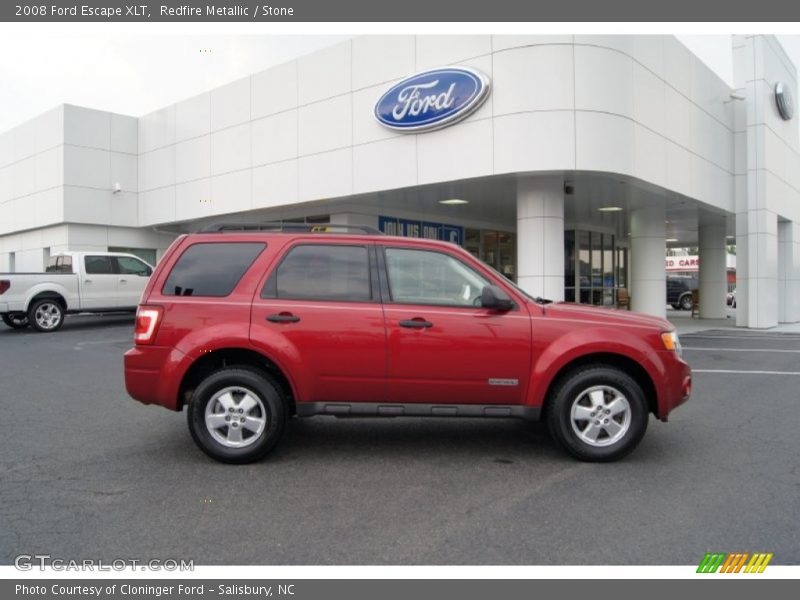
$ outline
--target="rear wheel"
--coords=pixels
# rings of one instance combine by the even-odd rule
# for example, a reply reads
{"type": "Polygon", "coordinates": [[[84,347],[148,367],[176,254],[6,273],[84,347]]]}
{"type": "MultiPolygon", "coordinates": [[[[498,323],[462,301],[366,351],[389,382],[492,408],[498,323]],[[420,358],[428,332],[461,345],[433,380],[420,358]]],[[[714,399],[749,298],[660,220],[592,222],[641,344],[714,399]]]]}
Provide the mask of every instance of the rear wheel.
{"type": "Polygon", "coordinates": [[[560,382],[554,392],[548,409],[547,422],[551,434],[566,450],[581,460],[597,462],[613,461],[626,456],[638,445],[646,432],[649,416],[648,406],[641,388],[635,380],[626,373],[614,367],[603,365],[593,365],[574,371],[560,382]]]}
{"type": "Polygon", "coordinates": [[[44,298],[32,303],[28,312],[28,320],[31,326],[35,331],[42,332],[53,332],[59,329],[63,325],[64,317],[64,308],[57,300],[49,298],[44,298]]]}
{"type": "Polygon", "coordinates": [[[24,314],[18,313],[13,314],[4,314],[0,316],[5,324],[9,327],[13,329],[22,329],[28,327],[29,323],[28,318],[24,314]]]}
{"type": "Polygon", "coordinates": [[[242,464],[259,460],[272,450],[282,436],[286,418],[286,402],[279,386],[268,376],[258,370],[245,367],[230,367],[214,372],[201,382],[193,393],[187,412],[188,425],[193,439],[203,452],[221,462],[242,464]]]}

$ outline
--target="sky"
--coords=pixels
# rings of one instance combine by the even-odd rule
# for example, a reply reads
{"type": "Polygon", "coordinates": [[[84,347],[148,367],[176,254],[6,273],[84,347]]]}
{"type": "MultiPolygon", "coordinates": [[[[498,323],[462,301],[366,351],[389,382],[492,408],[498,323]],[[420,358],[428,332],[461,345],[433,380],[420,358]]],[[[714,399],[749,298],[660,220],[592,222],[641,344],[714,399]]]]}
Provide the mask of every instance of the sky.
{"type": "MultiPolygon", "coordinates": [[[[28,31],[17,33],[6,29],[0,37],[0,133],[63,103],[68,103],[135,116],[144,114],[239,78],[334,44],[350,37],[345,35],[166,35],[59,33],[32,34],[28,31]]],[[[677,37],[727,82],[732,83],[731,37],[726,35],[683,35],[677,37]]],[[[800,36],[777,36],[796,65],[800,65],[800,36]]]]}

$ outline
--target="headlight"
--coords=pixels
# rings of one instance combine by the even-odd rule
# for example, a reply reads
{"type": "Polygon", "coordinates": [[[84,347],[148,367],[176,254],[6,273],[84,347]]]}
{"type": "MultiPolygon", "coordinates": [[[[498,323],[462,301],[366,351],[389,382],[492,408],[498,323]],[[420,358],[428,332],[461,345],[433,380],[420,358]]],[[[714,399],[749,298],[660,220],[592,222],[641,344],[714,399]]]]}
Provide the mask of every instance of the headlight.
{"type": "Polygon", "coordinates": [[[664,346],[666,350],[671,350],[676,352],[678,356],[682,356],[682,350],[678,336],[677,332],[673,330],[669,332],[664,332],[660,335],[664,346]]]}

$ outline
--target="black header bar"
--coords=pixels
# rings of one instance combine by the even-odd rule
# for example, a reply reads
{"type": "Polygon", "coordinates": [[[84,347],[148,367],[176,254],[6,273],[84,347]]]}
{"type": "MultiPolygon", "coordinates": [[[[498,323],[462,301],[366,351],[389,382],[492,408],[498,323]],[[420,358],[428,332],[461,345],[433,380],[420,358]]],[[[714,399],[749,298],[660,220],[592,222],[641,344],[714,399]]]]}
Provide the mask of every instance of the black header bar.
{"type": "Polygon", "coordinates": [[[334,22],[788,22],[800,22],[800,3],[782,0],[492,0],[485,2],[466,2],[462,0],[404,0],[393,2],[374,0],[221,0],[217,1],[179,0],[152,2],[141,0],[4,0],[0,4],[0,21],[11,22],[334,22]]]}

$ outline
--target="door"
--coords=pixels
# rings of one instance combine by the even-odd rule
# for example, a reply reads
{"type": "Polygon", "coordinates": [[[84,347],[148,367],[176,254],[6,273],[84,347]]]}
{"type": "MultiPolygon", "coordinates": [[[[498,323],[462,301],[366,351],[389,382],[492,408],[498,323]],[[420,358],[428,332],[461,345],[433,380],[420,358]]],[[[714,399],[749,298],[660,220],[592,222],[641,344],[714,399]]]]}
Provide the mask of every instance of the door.
{"type": "Polygon", "coordinates": [[[381,402],[385,397],[386,355],[386,338],[372,245],[298,242],[286,251],[268,278],[253,304],[250,335],[252,343],[263,348],[267,354],[278,352],[299,390],[300,401],[353,402],[381,402]]]}
{"type": "Polygon", "coordinates": [[[388,348],[388,401],[400,403],[506,404],[522,404],[531,365],[531,321],[523,305],[506,313],[480,307],[482,288],[493,283],[457,257],[441,251],[386,247],[384,253],[390,300],[385,306],[388,348]]]}
{"type": "Polygon", "coordinates": [[[105,255],[84,255],[83,259],[84,263],[83,275],[80,284],[81,308],[90,310],[111,309],[119,306],[117,297],[118,277],[112,257],[105,255]]]}
{"type": "Polygon", "coordinates": [[[122,308],[135,308],[139,303],[142,294],[152,273],[151,267],[141,260],[131,256],[118,256],[113,258],[116,262],[118,277],[118,286],[117,290],[118,306],[122,308]]]}

